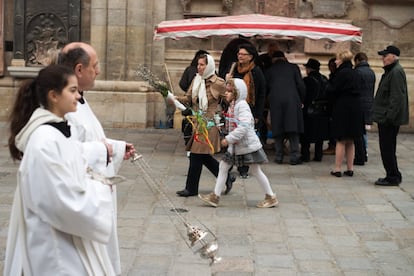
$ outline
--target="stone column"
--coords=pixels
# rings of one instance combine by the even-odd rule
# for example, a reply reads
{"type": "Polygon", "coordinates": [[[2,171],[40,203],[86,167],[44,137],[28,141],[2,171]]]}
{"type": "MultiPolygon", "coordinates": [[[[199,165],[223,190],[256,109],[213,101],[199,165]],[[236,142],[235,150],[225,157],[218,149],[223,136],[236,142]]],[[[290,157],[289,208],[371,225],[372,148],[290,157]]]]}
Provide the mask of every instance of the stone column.
{"type": "Polygon", "coordinates": [[[151,69],[157,72],[162,72],[161,67],[164,62],[164,42],[153,43],[153,30],[155,25],[159,22],[166,19],[166,4],[165,0],[160,1],[144,0],[91,0],[91,43],[97,50],[101,65],[101,74],[100,79],[119,80],[136,80],[135,70],[141,63],[151,67],[152,64],[157,64],[151,69]]]}
{"type": "Polygon", "coordinates": [[[107,18],[108,10],[108,0],[91,0],[91,12],[90,27],[91,33],[90,42],[97,52],[100,64],[100,69],[101,73],[98,77],[98,79],[107,79],[107,61],[106,57],[107,47],[107,26],[108,16],[107,18]]]}
{"type": "MultiPolygon", "coordinates": [[[[97,77],[105,83],[111,83],[111,87],[117,88],[126,85],[125,83],[132,82],[129,88],[134,87],[133,82],[137,80],[136,70],[141,63],[151,68],[151,63],[164,64],[164,43],[160,43],[161,47],[153,47],[153,27],[154,23],[165,19],[165,1],[137,0],[91,0],[91,36],[90,43],[96,49],[100,62],[101,74],[97,77]]],[[[142,114],[146,114],[147,118],[143,120],[151,126],[165,125],[166,117],[166,109],[165,102],[158,92],[152,91],[141,91],[138,86],[133,93],[111,89],[102,91],[100,86],[95,86],[97,106],[108,107],[105,112],[111,109],[97,99],[126,99],[131,96],[131,104],[136,96],[144,103],[139,105],[135,103],[131,109],[136,111],[136,122],[130,122],[126,125],[141,126],[142,114]]],[[[117,108],[113,114],[126,114],[121,109],[117,108]]],[[[161,73],[161,71],[154,71],[154,73],[161,73]]]]}
{"type": "Polygon", "coordinates": [[[146,23],[147,25],[152,27],[151,32],[148,32],[147,38],[148,40],[147,49],[147,53],[150,53],[150,56],[146,57],[145,62],[147,64],[152,64],[152,71],[161,73],[164,72],[163,64],[165,63],[165,40],[159,41],[153,41],[153,31],[155,27],[158,23],[162,21],[167,20],[167,15],[166,6],[167,8],[166,0],[155,1],[147,0],[148,3],[151,3],[153,12],[152,11],[152,16],[149,17],[146,23]]]}

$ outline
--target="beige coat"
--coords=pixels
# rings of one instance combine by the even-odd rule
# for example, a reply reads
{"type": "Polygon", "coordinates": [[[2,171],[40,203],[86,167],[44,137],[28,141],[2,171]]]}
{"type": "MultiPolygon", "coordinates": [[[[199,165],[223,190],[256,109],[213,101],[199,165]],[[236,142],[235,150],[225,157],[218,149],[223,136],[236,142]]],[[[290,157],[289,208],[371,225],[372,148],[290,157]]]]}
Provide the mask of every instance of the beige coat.
{"type": "MultiPolygon", "coordinates": [[[[207,111],[204,115],[205,119],[214,121],[214,115],[221,110],[221,106],[218,104],[224,99],[226,90],[225,81],[216,75],[212,75],[211,77],[205,80],[206,86],[206,91],[208,102],[208,107],[207,111]]],[[[220,138],[218,128],[215,126],[208,129],[209,139],[214,148],[214,152],[211,152],[210,146],[206,143],[194,141],[190,141],[187,145],[188,149],[193,153],[200,154],[212,154],[220,151],[220,138]]],[[[199,110],[198,99],[197,97],[193,98],[192,95],[192,90],[193,82],[187,92],[184,96],[176,98],[185,105],[189,106],[196,112],[199,110]]],[[[196,131],[198,126],[195,120],[193,119],[195,126],[196,131]]],[[[193,136],[195,131],[193,128],[193,136]]]]}

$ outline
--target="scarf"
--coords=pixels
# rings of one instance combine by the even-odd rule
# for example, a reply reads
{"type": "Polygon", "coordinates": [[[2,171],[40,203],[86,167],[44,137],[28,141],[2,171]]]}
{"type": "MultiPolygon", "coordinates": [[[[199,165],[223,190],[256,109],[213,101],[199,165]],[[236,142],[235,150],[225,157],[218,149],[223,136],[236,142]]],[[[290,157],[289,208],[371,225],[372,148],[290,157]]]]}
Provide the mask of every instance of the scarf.
{"type": "Polygon", "coordinates": [[[239,63],[238,62],[237,69],[238,73],[242,74],[243,76],[244,74],[243,79],[246,84],[248,91],[246,100],[249,105],[254,106],[255,104],[255,89],[254,80],[252,74],[252,70],[255,66],[254,61],[251,61],[247,66],[243,66],[239,63]]]}
{"type": "Polygon", "coordinates": [[[211,55],[206,55],[207,57],[207,65],[202,75],[201,76],[198,72],[196,75],[194,79],[192,90],[192,96],[193,100],[198,98],[199,108],[200,110],[205,111],[207,110],[208,106],[208,100],[207,96],[205,80],[214,75],[215,71],[215,64],[214,60],[211,55]]]}
{"type": "Polygon", "coordinates": [[[225,120],[225,126],[228,133],[230,133],[233,129],[237,127],[237,125],[236,121],[234,117],[234,112],[235,104],[236,100],[235,99],[230,102],[227,113],[227,120],[225,120]]]}

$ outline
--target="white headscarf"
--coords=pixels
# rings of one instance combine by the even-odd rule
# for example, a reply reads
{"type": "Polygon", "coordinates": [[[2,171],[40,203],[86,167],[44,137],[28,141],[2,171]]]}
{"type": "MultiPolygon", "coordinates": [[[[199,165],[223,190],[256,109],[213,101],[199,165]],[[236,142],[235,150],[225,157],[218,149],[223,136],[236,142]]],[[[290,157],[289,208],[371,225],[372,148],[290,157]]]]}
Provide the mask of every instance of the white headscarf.
{"type": "Polygon", "coordinates": [[[212,56],[207,54],[206,53],[207,60],[207,64],[202,76],[197,73],[195,77],[192,89],[192,98],[194,98],[198,97],[199,107],[201,110],[206,111],[208,107],[208,101],[206,91],[205,79],[207,79],[212,76],[215,72],[215,62],[212,56]]]}

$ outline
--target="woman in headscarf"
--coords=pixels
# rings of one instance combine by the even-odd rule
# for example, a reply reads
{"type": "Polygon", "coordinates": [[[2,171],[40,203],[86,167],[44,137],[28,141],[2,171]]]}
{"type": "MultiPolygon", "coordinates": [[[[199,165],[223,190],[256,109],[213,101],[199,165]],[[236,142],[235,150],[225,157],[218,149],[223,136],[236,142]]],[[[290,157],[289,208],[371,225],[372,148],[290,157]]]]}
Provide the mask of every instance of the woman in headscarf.
{"type": "MultiPolygon", "coordinates": [[[[186,67],[186,68],[183,73],[179,82],[179,85],[181,89],[185,92],[187,92],[194,78],[197,74],[197,72],[198,60],[201,55],[209,54],[207,51],[203,50],[198,50],[192,60],[190,65],[186,67]]],[[[192,127],[189,121],[183,118],[182,123],[182,133],[183,131],[185,145],[187,144],[190,139],[192,135],[192,127]]],[[[190,115],[187,113],[191,113],[191,109],[187,109],[183,111],[182,110],[182,115],[185,116],[190,115]]]]}
{"type": "MultiPolygon", "coordinates": [[[[217,177],[219,169],[219,162],[213,157],[213,153],[221,151],[219,131],[215,123],[215,116],[220,110],[220,101],[225,98],[225,92],[226,88],[224,80],[216,75],[215,70],[215,61],[211,55],[205,54],[198,57],[197,70],[197,74],[193,80],[190,87],[185,95],[176,97],[179,101],[186,105],[191,106],[193,113],[191,120],[194,126],[192,140],[187,143],[187,148],[190,152],[190,163],[187,176],[186,185],[184,190],[177,191],[177,195],[185,197],[198,195],[199,182],[203,165],[207,167],[211,173],[217,177]]],[[[226,192],[230,191],[234,179],[228,175],[226,183],[227,187],[226,192]]]]}

